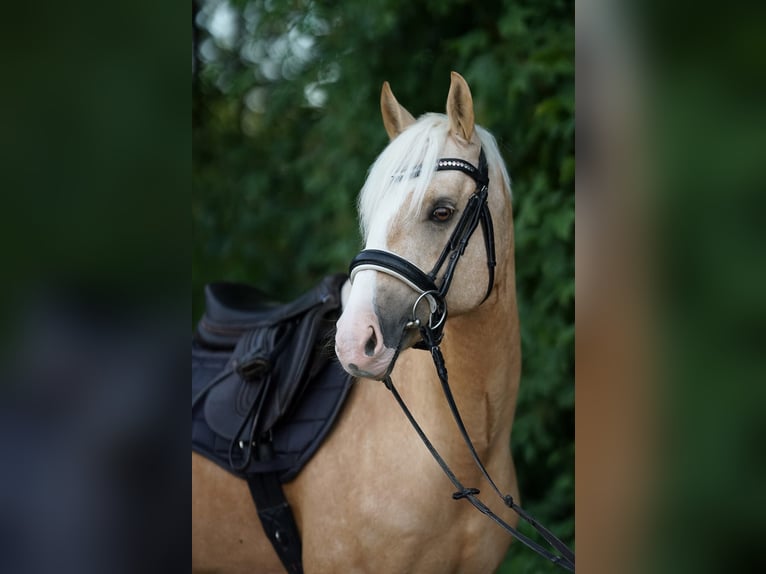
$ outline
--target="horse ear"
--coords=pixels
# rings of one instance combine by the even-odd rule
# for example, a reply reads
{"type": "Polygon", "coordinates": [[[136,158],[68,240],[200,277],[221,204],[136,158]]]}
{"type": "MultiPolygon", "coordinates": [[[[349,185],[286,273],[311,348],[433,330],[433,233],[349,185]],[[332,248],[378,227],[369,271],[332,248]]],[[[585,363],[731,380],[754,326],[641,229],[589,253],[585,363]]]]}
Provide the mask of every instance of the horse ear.
{"type": "Polygon", "coordinates": [[[468,84],[462,76],[456,72],[451,71],[451,83],[447,99],[446,111],[449,120],[451,133],[456,136],[470,142],[474,129],[474,113],[472,97],[468,84]]]}
{"type": "Polygon", "coordinates": [[[391,140],[392,140],[408,127],[415,122],[414,117],[403,107],[398,103],[391,90],[389,83],[385,81],[382,87],[380,105],[384,126],[391,140]]]}

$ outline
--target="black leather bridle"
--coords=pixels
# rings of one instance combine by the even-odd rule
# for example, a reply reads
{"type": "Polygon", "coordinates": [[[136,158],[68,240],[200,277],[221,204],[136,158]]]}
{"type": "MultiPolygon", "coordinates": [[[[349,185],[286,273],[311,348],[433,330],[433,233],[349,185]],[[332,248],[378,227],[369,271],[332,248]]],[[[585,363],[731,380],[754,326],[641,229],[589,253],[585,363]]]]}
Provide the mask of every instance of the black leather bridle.
{"type": "Polygon", "coordinates": [[[432,270],[426,274],[418,267],[397,254],[376,249],[362,250],[350,263],[350,278],[352,282],[355,274],[362,270],[376,270],[396,277],[419,293],[413,308],[411,321],[404,327],[404,331],[414,327],[419,327],[422,339],[415,347],[430,351],[445,396],[454,419],[475,463],[492,488],[505,504],[535,529],[544,540],[553,548],[552,552],[519,531],[502,519],[477,497],[480,489],[464,486],[429,440],[401,397],[389,375],[401,349],[400,343],[383,381],[433,458],[457,490],[452,496],[455,500],[464,499],[523,544],[544,558],[571,572],[575,572],[575,555],[564,543],[515,502],[510,494],[502,494],[481,461],[468,434],[448,383],[448,374],[440,346],[447,314],[445,298],[451,284],[458,260],[464,253],[470,238],[480,222],[483,228],[488,270],[488,287],[482,303],[488,298],[493,288],[495,261],[493,224],[487,201],[489,185],[488,167],[483,148],[480,152],[478,168],[463,159],[445,158],[438,160],[436,171],[459,170],[472,177],[476,183],[476,192],[469,198],[466,208],[432,270]],[[428,300],[431,314],[427,325],[421,325],[415,314],[419,303],[424,297],[428,300]],[[446,261],[447,266],[440,285],[436,286],[436,279],[446,261]]]}
{"type": "MultiPolygon", "coordinates": [[[[437,161],[436,171],[460,171],[470,176],[476,183],[476,190],[469,198],[466,207],[448,241],[430,272],[426,273],[403,257],[391,252],[374,249],[363,250],[351,261],[349,273],[352,283],[356,274],[363,270],[376,270],[398,278],[420,294],[416,304],[424,297],[429,301],[431,316],[429,322],[433,336],[440,340],[447,311],[445,298],[450,287],[458,260],[464,253],[470,239],[477,227],[481,222],[484,238],[488,271],[488,283],[486,293],[482,302],[488,298],[494,285],[495,252],[493,223],[488,204],[489,177],[487,159],[481,148],[478,168],[469,162],[459,158],[442,158],[437,161]],[[440,285],[436,286],[436,279],[446,263],[446,267],[440,285]]],[[[413,307],[413,318],[409,325],[420,326],[413,307]]],[[[428,348],[419,343],[418,348],[428,348]]]]}

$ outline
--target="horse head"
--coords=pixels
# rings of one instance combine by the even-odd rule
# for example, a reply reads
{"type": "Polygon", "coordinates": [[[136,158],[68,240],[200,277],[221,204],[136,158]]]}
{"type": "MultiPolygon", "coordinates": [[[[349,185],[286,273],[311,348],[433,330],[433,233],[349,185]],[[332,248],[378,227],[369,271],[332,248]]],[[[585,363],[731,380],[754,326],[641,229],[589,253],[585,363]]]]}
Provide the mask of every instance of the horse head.
{"type": "Polygon", "coordinates": [[[359,215],[365,248],[352,264],[352,286],[337,326],[336,353],[342,365],[350,374],[380,380],[391,370],[399,352],[420,342],[421,332],[417,327],[427,325],[440,329],[449,309],[449,317],[466,314],[496,296],[498,284],[494,277],[495,257],[499,266],[512,255],[512,234],[509,178],[492,135],[475,123],[472,96],[466,81],[457,73],[452,73],[445,114],[425,114],[417,120],[396,100],[387,82],[382,86],[381,103],[383,122],[391,141],[372,166],[359,196],[359,215]],[[493,220],[499,223],[493,239],[493,220]],[[495,243],[501,247],[495,254],[495,243]]]}

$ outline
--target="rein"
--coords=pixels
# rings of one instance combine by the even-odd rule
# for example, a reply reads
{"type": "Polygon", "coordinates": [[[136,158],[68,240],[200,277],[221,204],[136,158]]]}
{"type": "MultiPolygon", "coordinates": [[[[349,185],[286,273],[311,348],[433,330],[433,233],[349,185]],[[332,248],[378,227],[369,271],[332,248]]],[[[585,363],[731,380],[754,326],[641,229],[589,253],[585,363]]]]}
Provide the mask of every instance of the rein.
{"type": "Polygon", "coordinates": [[[480,492],[479,488],[467,487],[463,485],[427,437],[398,392],[390,376],[386,375],[383,381],[386,387],[392,394],[408,420],[431,455],[457,490],[452,496],[454,500],[466,499],[480,512],[492,520],[517,540],[542,557],[570,572],[575,572],[575,555],[563,542],[514,501],[512,496],[501,492],[481,461],[468,434],[449,386],[447,369],[438,343],[434,337],[433,330],[428,327],[421,327],[421,333],[431,353],[443,391],[453,417],[477,467],[496,493],[503,501],[506,506],[514,511],[537,531],[559,554],[555,554],[520,532],[494,513],[486,504],[476,497],[480,492]]]}
{"type": "Polygon", "coordinates": [[[514,511],[537,531],[558,554],[552,552],[517,530],[498,516],[476,496],[481,490],[463,485],[427,437],[398,392],[390,376],[391,371],[401,348],[400,344],[383,381],[433,458],[457,490],[452,496],[455,500],[466,499],[477,509],[526,546],[547,560],[571,572],[575,572],[575,555],[564,543],[515,502],[510,494],[503,495],[481,461],[465,427],[449,386],[447,369],[440,347],[447,310],[445,298],[451,284],[458,260],[464,253],[470,238],[480,222],[483,228],[488,271],[488,287],[482,303],[488,298],[493,288],[495,261],[493,224],[487,201],[489,184],[487,160],[482,148],[478,168],[463,159],[446,158],[438,160],[436,171],[456,170],[467,174],[476,181],[476,191],[469,199],[466,208],[432,270],[427,274],[413,264],[397,254],[380,250],[362,250],[350,263],[350,281],[361,270],[376,270],[396,277],[420,294],[413,307],[411,321],[404,326],[402,338],[408,329],[419,328],[422,340],[414,347],[430,351],[443,391],[453,417],[477,467],[506,506],[514,511]],[[430,309],[430,317],[427,325],[422,325],[416,315],[417,307],[423,297],[427,299],[430,309]],[[446,261],[447,266],[442,278],[442,286],[437,286],[435,280],[446,261]]]}

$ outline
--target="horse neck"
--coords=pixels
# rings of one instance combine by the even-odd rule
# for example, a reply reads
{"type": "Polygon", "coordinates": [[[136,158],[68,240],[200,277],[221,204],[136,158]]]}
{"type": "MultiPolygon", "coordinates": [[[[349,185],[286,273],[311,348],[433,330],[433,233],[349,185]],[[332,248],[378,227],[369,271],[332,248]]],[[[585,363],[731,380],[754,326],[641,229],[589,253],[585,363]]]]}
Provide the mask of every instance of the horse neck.
{"type": "Polygon", "coordinates": [[[483,437],[488,447],[498,438],[506,446],[512,423],[519,381],[521,362],[515,288],[515,283],[512,276],[510,281],[498,286],[497,291],[475,311],[452,319],[445,328],[445,334],[442,348],[449,374],[450,385],[468,429],[475,428],[477,437],[483,437]]]}
{"type": "MultiPolygon", "coordinates": [[[[449,384],[469,434],[483,459],[494,452],[507,454],[520,374],[520,349],[513,260],[512,255],[506,259],[506,268],[499,271],[495,288],[489,298],[476,309],[468,313],[450,318],[447,322],[441,347],[448,373],[449,384]]],[[[454,429],[454,423],[443,396],[430,353],[412,350],[408,352],[407,370],[411,373],[419,373],[422,382],[416,385],[408,385],[407,392],[423,414],[431,419],[429,426],[454,429]]]]}

